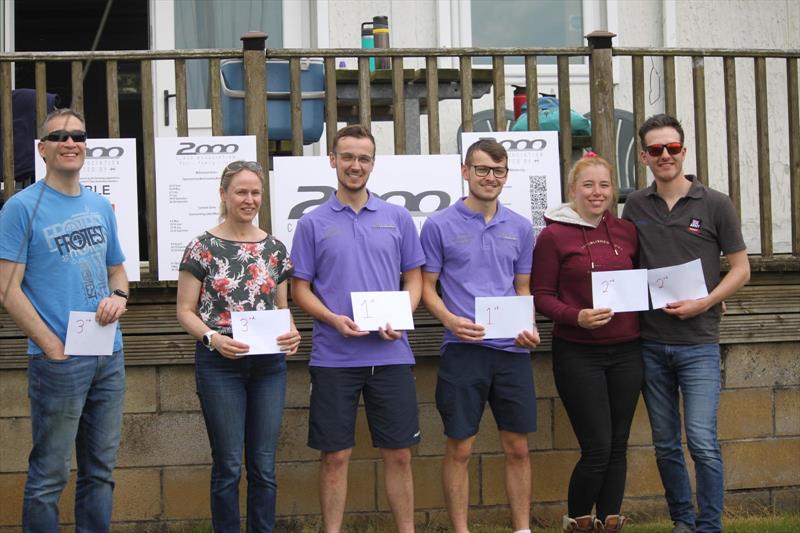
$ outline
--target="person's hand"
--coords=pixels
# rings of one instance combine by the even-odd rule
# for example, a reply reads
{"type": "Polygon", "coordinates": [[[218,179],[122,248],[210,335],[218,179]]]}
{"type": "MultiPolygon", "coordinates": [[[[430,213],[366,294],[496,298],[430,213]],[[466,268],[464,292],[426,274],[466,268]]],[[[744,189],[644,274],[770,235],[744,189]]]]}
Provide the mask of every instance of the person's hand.
{"type": "Polygon", "coordinates": [[[515,344],[521,347],[531,349],[535,349],[539,345],[541,341],[538,329],[531,330],[524,330],[519,333],[515,339],[515,344]]]}
{"type": "Polygon", "coordinates": [[[281,350],[286,353],[287,356],[293,356],[297,351],[301,341],[301,335],[293,325],[292,329],[288,332],[277,337],[276,339],[277,343],[281,350]]]}
{"type": "Polygon", "coordinates": [[[725,301],[723,300],[724,301],[720,302],[721,308],[721,315],[726,315],[727,313],[727,305],[725,301]]]}
{"type": "Polygon", "coordinates": [[[54,341],[51,345],[46,347],[42,346],[43,354],[43,358],[54,361],[63,361],[69,358],[64,352],[64,345],[59,341],[54,341]]]}
{"type": "Polygon", "coordinates": [[[704,298],[691,300],[685,300],[669,303],[663,308],[663,311],[668,314],[676,317],[682,320],[687,320],[705,312],[709,309],[704,298]]]}
{"type": "Polygon", "coordinates": [[[380,337],[384,340],[391,341],[399,340],[402,336],[402,331],[396,331],[392,329],[391,324],[387,323],[385,328],[379,328],[378,333],[380,337]]]}
{"type": "Polygon", "coordinates": [[[210,341],[211,347],[220,353],[224,357],[231,359],[236,359],[250,350],[249,345],[222,334],[218,333],[211,336],[210,341]]]}
{"type": "Polygon", "coordinates": [[[580,310],[578,317],[578,325],[585,329],[596,329],[608,323],[614,315],[613,311],[609,308],[587,309],[589,308],[580,310]]]}
{"type": "Polygon", "coordinates": [[[127,300],[121,296],[111,295],[100,301],[97,308],[95,318],[98,323],[103,326],[110,324],[118,320],[127,310],[127,300]]]}
{"type": "Polygon", "coordinates": [[[479,341],[484,337],[485,333],[484,327],[475,323],[467,318],[456,316],[444,326],[453,333],[458,338],[465,341],[479,341]]]}
{"type": "Polygon", "coordinates": [[[350,317],[343,315],[337,315],[333,318],[332,323],[333,327],[344,337],[359,337],[369,335],[369,331],[361,330],[350,317]]]}

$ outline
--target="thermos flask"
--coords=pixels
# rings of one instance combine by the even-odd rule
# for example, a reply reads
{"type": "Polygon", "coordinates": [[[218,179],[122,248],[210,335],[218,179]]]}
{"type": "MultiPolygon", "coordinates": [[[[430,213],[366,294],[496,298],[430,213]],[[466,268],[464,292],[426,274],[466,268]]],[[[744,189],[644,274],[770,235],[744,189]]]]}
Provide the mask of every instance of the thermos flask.
{"type": "MultiPolygon", "coordinates": [[[[390,48],[388,16],[375,16],[372,23],[373,27],[374,43],[375,49],[390,48]]],[[[391,58],[387,57],[376,57],[376,69],[387,69],[391,68],[391,58]]]]}

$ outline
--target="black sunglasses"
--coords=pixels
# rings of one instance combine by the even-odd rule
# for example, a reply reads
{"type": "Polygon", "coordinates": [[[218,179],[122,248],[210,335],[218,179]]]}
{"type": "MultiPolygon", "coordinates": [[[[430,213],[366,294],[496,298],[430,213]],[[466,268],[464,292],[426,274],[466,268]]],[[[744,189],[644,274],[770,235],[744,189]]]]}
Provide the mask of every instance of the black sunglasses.
{"type": "Polygon", "coordinates": [[[664,149],[666,148],[668,153],[671,155],[676,155],[682,151],[683,147],[682,143],[678,142],[671,142],[673,143],[661,144],[653,144],[646,147],[645,149],[651,157],[658,157],[662,155],[664,149]]]}
{"type": "Polygon", "coordinates": [[[43,142],[47,141],[56,142],[66,142],[68,138],[72,138],[75,143],[82,143],[86,142],[87,136],[85,131],[79,130],[74,130],[70,131],[66,130],[54,130],[46,135],[40,140],[43,142]]]}

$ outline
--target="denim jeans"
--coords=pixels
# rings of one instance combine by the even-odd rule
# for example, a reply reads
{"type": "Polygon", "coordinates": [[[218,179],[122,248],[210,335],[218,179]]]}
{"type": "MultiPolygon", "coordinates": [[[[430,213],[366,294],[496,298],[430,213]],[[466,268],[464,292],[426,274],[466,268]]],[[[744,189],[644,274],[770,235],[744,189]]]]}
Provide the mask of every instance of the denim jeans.
{"type": "Polygon", "coordinates": [[[74,446],[78,465],[75,502],[76,531],[97,532],[110,531],[113,487],[112,473],[120,440],[125,380],[124,358],[122,350],[110,356],[73,356],[63,361],[51,361],[40,355],[30,357],[28,369],[28,393],[31,406],[32,446],[23,504],[23,532],[58,532],[58,501],[69,476],[71,454],[74,446]]]}
{"type": "Polygon", "coordinates": [[[720,350],[718,344],[670,345],[644,340],[642,344],[645,367],[645,383],[643,391],[651,424],[657,462],[672,520],[682,522],[703,533],[721,531],[721,519],[724,495],[723,464],[717,437],[717,412],[720,394],[720,350]],[[698,511],[695,515],[689,478],[681,446],[681,425],[679,409],[679,390],[683,400],[684,420],[688,448],[695,465],[698,511]]]}
{"type": "Polygon", "coordinates": [[[228,359],[198,343],[196,350],[196,384],[212,451],[211,506],[213,528],[216,533],[240,532],[239,489],[243,451],[245,456],[247,479],[247,532],[270,532],[274,530],[277,487],[275,469],[275,455],[283,411],[286,383],[286,361],[283,355],[252,355],[233,360],[228,359]]]}

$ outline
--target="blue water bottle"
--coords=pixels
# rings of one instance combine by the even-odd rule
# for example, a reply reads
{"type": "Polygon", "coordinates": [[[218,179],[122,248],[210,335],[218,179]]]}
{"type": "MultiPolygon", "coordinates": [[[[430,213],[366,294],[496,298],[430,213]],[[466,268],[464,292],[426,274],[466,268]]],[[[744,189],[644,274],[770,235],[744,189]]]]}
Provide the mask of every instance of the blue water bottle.
{"type": "MultiPolygon", "coordinates": [[[[373,22],[363,22],[361,25],[361,49],[369,49],[374,48],[373,22]]],[[[369,60],[369,64],[370,72],[375,72],[375,58],[370,56],[369,60]]]]}

